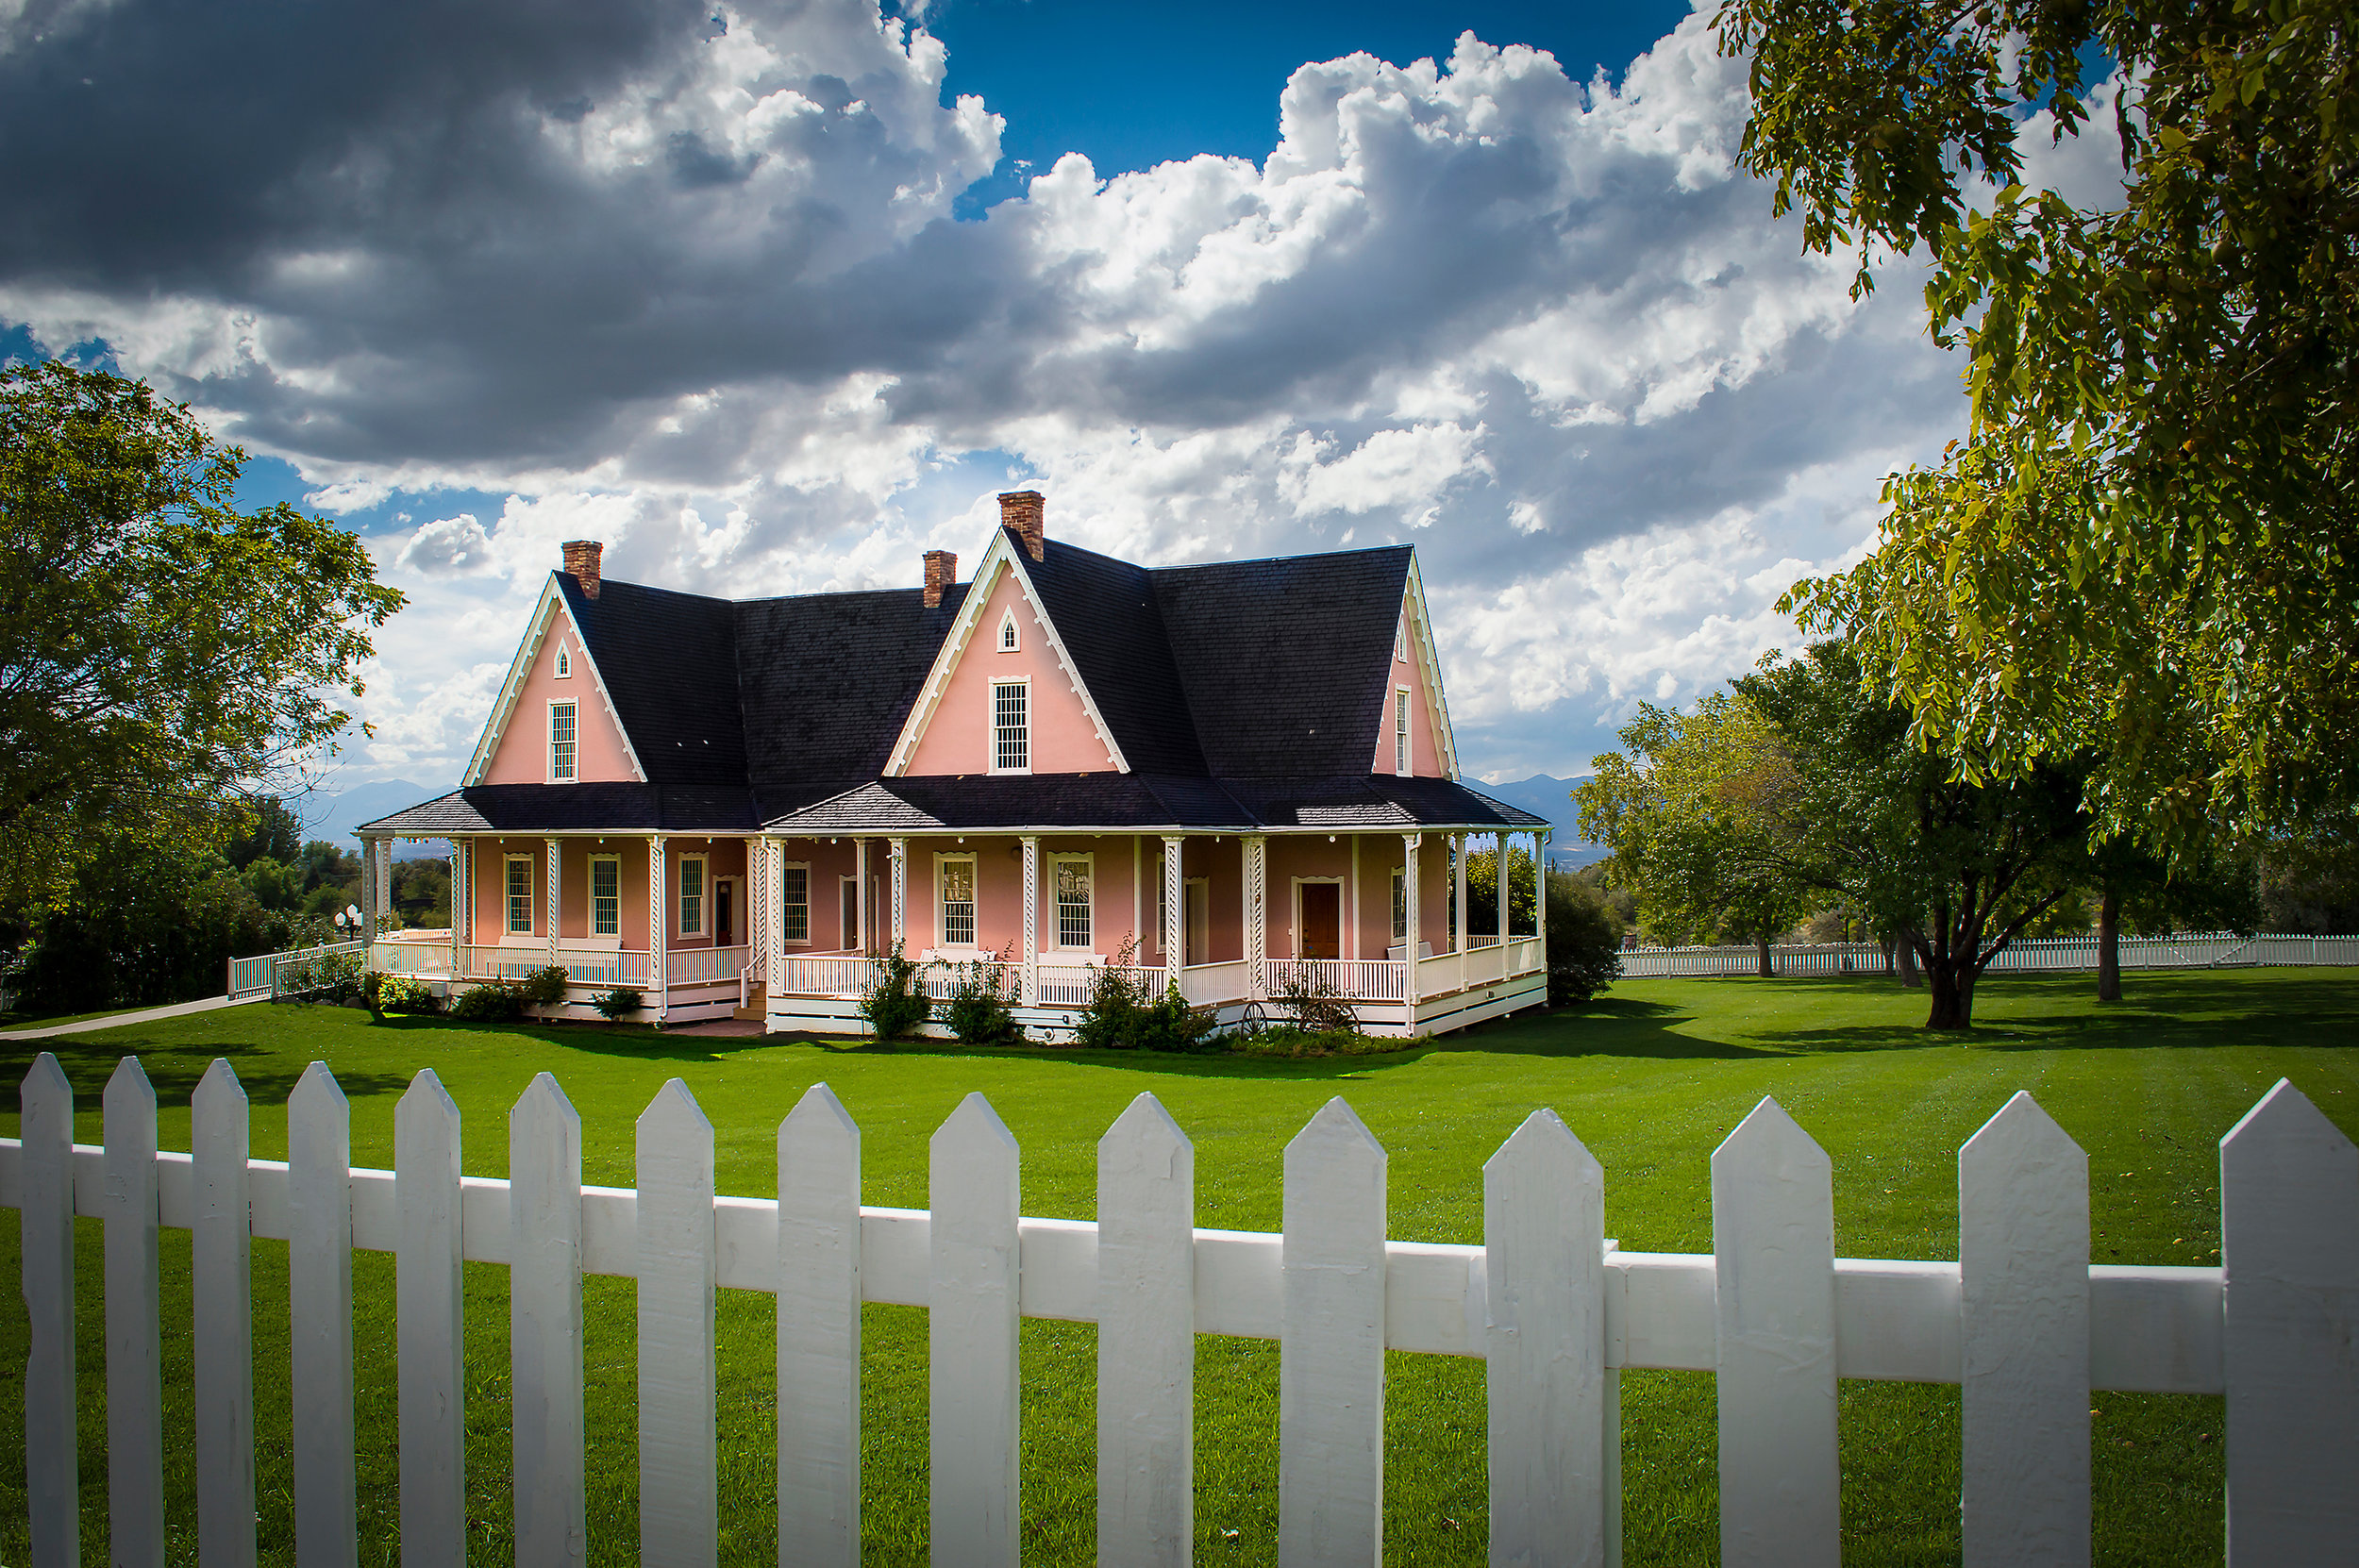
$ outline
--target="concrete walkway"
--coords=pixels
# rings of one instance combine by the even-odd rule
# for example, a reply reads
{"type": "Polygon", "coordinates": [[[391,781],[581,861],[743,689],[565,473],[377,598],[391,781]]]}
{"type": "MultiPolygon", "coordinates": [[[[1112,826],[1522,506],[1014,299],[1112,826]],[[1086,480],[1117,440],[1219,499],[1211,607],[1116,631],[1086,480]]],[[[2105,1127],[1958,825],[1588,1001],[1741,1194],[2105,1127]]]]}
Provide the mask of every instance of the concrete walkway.
{"type": "Polygon", "coordinates": [[[266,1000],[266,993],[234,999],[225,995],[179,1004],[109,1015],[105,1017],[0,1033],[0,1042],[16,1043],[109,1029],[203,1012],[266,1000]]]}

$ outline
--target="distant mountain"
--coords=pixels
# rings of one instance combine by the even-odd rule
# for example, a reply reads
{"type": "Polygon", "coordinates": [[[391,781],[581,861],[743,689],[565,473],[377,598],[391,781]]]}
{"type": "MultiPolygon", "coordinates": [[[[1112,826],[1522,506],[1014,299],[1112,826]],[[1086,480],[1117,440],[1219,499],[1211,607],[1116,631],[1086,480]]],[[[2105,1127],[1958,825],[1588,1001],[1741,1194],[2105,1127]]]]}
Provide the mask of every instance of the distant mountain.
{"type": "Polygon", "coordinates": [[[1575,836],[1579,811],[1569,797],[1569,791],[1591,776],[1566,779],[1540,774],[1519,782],[1472,785],[1481,792],[1549,821],[1554,831],[1549,847],[1550,865],[1558,869],[1574,869],[1606,859],[1610,851],[1582,842],[1575,836]]]}
{"type": "MultiPolygon", "coordinates": [[[[349,837],[356,827],[447,792],[444,789],[401,780],[385,780],[357,784],[337,792],[323,788],[292,803],[299,817],[305,822],[305,840],[326,840],[346,850],[354,848],[349,837]]],[[[431,840],[411,843],[398,842],[393,846],[396,859],[439,859],[450,852],[447,840],[431,840]]]]}

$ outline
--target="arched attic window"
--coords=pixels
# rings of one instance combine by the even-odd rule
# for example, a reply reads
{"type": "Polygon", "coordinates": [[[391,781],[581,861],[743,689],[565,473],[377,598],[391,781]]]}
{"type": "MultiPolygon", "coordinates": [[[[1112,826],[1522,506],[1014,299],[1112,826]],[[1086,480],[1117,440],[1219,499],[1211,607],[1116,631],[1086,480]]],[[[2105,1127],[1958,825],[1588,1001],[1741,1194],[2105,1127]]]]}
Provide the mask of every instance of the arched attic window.
{"type": "Polygon", "coordinates": [[[1017,651],[1020,646],[1020,634],[1017,621],[1011,609],[1004,614],[997,632],[996,648],[1002,652],[1017,651]]]}
{"type": "Polygon", "coordinates": [[[568,678],[571,675],[570,650],[561,645],[556,650],[554,669],[556,678],[568,678]]]}

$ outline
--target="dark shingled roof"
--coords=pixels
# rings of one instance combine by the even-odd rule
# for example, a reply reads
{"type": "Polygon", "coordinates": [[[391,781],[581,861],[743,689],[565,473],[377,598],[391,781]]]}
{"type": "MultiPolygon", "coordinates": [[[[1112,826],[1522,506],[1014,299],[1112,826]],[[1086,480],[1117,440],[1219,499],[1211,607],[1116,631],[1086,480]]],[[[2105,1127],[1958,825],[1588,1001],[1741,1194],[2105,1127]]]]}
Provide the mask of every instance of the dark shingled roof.
{"type": "Polygon", "coordinates": [[[355,831],[396,837],[443,837],[462,834],[638,830],[737,834],[757,832],[760,824],[750,793],[741,786],[653,785],[631,782],[584,782],[573,784],[517,784],[471,786],[360,826],[355,831]]]}
{"type": "Polygon", "coordinates": [[[764,813],[777,816],[881,776],[897,733],[967,592],[967,584],[946,589],[940,609],[927,609],[921,590],[859,592],[748,601],[737,605],[735,682],[750,755],[750,783],[764,813]]]}
{"type": "Polygon", "coordinates": [[[565,572],[555,576],[649,782],[473,787],[365,826],[364,831],[404,836],[582,830],[754,831],[758,826],[813,832],[1066,826],[1131,829],[1542,827],[1544,821],[1447,780],[1370,774],[1390,683],[1392,641],[1413,559],[1409,546],[1149,570],[1050,539],[1040,561],[1019,558],[1048,617],[1132,773],[882,779],[893,745],[972,585],[952,585],[931,610],[918,589],[815,594],[735,602],[606,579],[595,601],[565,572]]]}
{"type": "Polygon", "coordinates": [[[1055,629],[1130,769],[1135,773],[1203,775],[1205,760],[1158,602],[1154,572],[1051,539],[1045,542],[1043,560],[1020,559],[1055,629]]]}
{"type": "Polygon", "coordinates": [[[745,786],[747,760],[736,679],[735,607],[732,602],[608,579],[595,601],[585,596],[576,576],[560,572],[556,577],[649,782],[745,786]]]}
{"type": "Polygon", "coordinates": [[[801,834],[1083,828],[1126,830],[1400,829],[1460,827],[1525,830],[1547,826],[1544,821],[1448,780],[1361,776],[1278,781],[1230,781],[1134,774],[1070,774],[1066,775],[916,776],[877,780],[764,825],[768,830],[801,834]]]}
{"type": "Polygon", "coordinates": [[[1162,616],[1209,772],[1223,778],[1337,776],[1368,773],[1377,749],[1391,667],[1391,647],[1407,581],[1412,548],[1404,545],[1362,551],[1162,569],[1151,574],[1162,616]],[[1325,679],[1305,679],[1305,670],[1328,671],[1325,679]]]}

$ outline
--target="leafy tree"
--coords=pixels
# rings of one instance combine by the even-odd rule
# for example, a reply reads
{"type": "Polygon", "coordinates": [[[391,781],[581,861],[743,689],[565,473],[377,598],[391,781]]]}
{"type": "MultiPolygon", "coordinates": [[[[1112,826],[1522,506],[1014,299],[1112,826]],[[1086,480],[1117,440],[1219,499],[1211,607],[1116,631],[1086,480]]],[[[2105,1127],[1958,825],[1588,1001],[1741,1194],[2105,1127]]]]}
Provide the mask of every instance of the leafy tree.
{"type": "MultiPolygon", "coordinates": [[[[1467,934],[1498,935],[1497,896],[1497,849],[1493,847],[1467,852],[1467,907],[1464,925],[1467,934]]],[[[1511,842],[1508,852],[1509,931],[1532,932],[1536,896],[1533,859],[1530,849],[1511,842]]]]}
{"type": "Polygon", "coordinates": [[[1594,777],[1573,790],[1581,837],[1614,849],[1604,870],[1610,883],[1631,890],[1643,926],[1672,945],[1726,935],[1755,943],[1763,975],[1771,974],[1771,940],[1810,913],[1819,892],[1793,854],[1792,798],[1796,785],[1786,739],[1765,712],[1740,692],[1709,693],[1687,715],[1644,703],[1637,717],[1618,733],[1627,750],[1593,759],[1594,777]]]}
{"type": "Polygon", "coordinates": [[[2254,871],[2249,858],[2232,853],[2224,843],[2214,841],[2176,849],[2154,849],[2125,836],[2091,843],[2088,850],[2088,875],[2097,901],[2095,926],[2099,944],[2098,996],[2104,1003],[2121,1000],[2119,941],[2125,925],[2135,932],[2156,934],[2190,928],[2255,928],[2259,915],[2254,871]]]}
{"type": "Polygon", "coordinates": [[[104,845],[217,845],[249,815],[249,802],[274,781],[296,776],[348,721],[329,698],[338,688],[359,692],[358,671],[373,651],[368,633],[402,605],[401,594],[376,583],[371,557],[351,533],[284,505],[247,514],[231,505],[244,453],[218,445],[186,409],[159,401],[146,385],[52,362],[0,369],[0,910],[70,897],[78,873],[104,845]]]}
{"type": "Polygon", "coordinates": [[[1548,1004],[1555,1008],[1585,1002],[1621,975],[1620,950],[1624,929],[1604,892],[1589,880],[1575,873],[1550,872],[1546,913],[1548,1004]]]}
{"type": "Polygon", "coordinates": [[[1925,300],[1933,337],[1966,348],[1970,433],[1934,466],[1893,476],[1879,549],[1851,574],[1798,587],[1790,601],[1812,630],[1849,626],[1913,712],[1916,740],[1948,750],[1969,777],[2029,778],[2044,759],[2096,756],[2086,796],[2107,830],[2183,839],[2215,816],[2238,827],[2347,820],[2359,790],[2359,560],[2348,501],[2359,477],[2359,44],[2350,0],[1725,0],[1717,15],[1723,49],[1750,55],[1753,106],[1740,161],[1776,185],[1776,209],[1799,209],[1807,248],[1859,246],[1861,289],[1880,246],[1931,256],[1925,300]],[[2093,62],[2110,59],[2125,74],[2115,109],[2128,188],[2118,209],[2079,211],[2054,193],[2018,188],[2029,109],[2046,108],[2058,140],[2086,129],[2093,62]]]}
{"type": "Polygon", "coordinates": [[[1974,987],[1993,959],[2070,894],[2083,862],[2087,821],[2080,809],[2081,776],[2041,764],[2025,777],[1975,781],[1910,742],[1907,710],[1866,691],[1858,654],[1843,643],[1820,643],[1794,660],[1773,653],[1735,691],[1778,729],[1791,774],[1775,842],[1798,880],[1842,897],[1915,953],[1930,991],[1929,1028],[1970,1028],[1974,987]]]}

